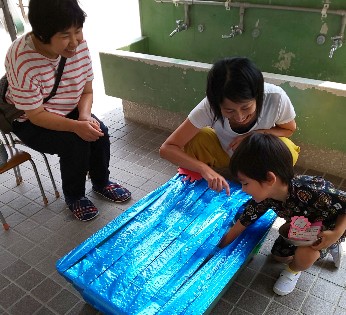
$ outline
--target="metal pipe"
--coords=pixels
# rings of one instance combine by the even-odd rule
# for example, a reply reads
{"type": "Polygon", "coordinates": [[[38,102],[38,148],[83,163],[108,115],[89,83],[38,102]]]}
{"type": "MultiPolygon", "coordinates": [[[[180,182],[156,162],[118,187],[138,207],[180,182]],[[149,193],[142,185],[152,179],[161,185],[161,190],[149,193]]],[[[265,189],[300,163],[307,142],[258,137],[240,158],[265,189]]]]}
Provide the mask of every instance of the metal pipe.
{"type": "MultiPolygon", "coordinates": [[[[243,3],[227,1],[223,2],[217,1],[212,1],[190,0],[155,0],[155,2],[160,3],[174,3],[175,5],[182,4],[186,6],[194,4],[209,5],[214,5],[225,6],[227,10],[232,7],[239,8],[242,10],[249,8],[269,9],[278,10],[293,11],[306,12],[317,13],[321,13],[320,9],[309,8],[292,6],[285,6],[271,5],[261,4],[243,3]]],[[[327,13],[331,14],[338,15],[342,16],[341,27],[339,36],[340,36],[342,41],[344,41],[344,35],[346,24],[346,10],[330,10],[328,9],[327,13]]],[[[186,12],[185,15],[186,18],[186,12]]]]}
{"type": "Polygon", "coordinates": [[[184,7],[184,22],[187,26],[188,28],[190,25],[189,9],[189,4],[186,4],[185,2],[184,7]]]}
{"type": "MultiPolygon", "coordinates": [[[[276,10],[280,10],[297,11],[304,12],[321,13],[321,9],[308,8],[292,6],[284,6],[272,5],[258,4],[246,3],[232,2],[224,1],[226,2],[212,1],[190,0],[155,0],[155,2],[160,3],[188,4],[190,5],[194,4],[209,5],[215,5],[224,6],[227,8],[233,7],[240,8],[238,7],[250,8],[271,9],[276,10]]],[[[346,10],[327,10],[328,13],[337,15],[346,16],[346,10]]]]}
{"type": "Polygon", "coordinates": [[[4,16],[4,20],[8,31],[10,35],[12,41],[14,41],[17,37],[17,33],[13,19],[11,12],[9,7],[8,0],[0,0],[0,8],[2,8],[4,16]]]}
{"type": "Polygon", "coordinates": [[[341,34],[339,34],[343,41],[344,38],[344,34],[346,25],[346,15],[343,15],[342,18],[340,33],[341,34]]]}

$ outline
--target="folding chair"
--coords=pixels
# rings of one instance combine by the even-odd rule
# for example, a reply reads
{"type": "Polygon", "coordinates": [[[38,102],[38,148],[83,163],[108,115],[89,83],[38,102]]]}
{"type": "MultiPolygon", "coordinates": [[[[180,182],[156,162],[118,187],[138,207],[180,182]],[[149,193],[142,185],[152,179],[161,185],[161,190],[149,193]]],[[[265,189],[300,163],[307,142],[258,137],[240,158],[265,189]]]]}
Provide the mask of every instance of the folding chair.
{"type": "MultiPolygon", "coordinates": [[[[5,147],[9,157],[7,163],[0,168],[0,174],[12,169],[14,170],[17,185],[19,185],[22,181],[19,165],[27,161],[31,162],[42,195],[44,204],[47,205],[48,201],[44,192],[42,184],[37,169],[36,165],[32,159],[30,154],[24,150],[20,150],[15,147],[16,144],[25,145],[18,139],[13,137],[12,133],[5,133],[1,131],[1,125],[0,127],[0,131],[5,143],[5,147]]],[[[10,0],[0,0],[0,10],[2,10],[4,21],[3,20],[6,30],[8,31],[12,41],[14,41],[18,36],[24,32],[24,20],[19,16],[14,3],[10,0]]],[[[57,189],[51,170],[47,157],[44,153],[40,152],[45,162],[55,193],[56,198],[61,197],[57,189]]],[[[9,226],[6,222],[0,210],[0,219],[6,231],[9,227],[9,226]]],[[[20,1],[21,10],[23,6],[22,1],[20,1]]]]}
{"type": "MultiPolygon", "coordinates": [[[[16,175],[17,181],[17,185],[21,184],[22,179],[20,175],[18,176],[19,165],[27,161],[31,163],[42,195],[44,204],[46,205],[48,204],[48,200],[44,192],[41,180],[38,173],[36,165],[32,159],[30,154],[26,151],[20,150],[10,145],[4,144],[4,146],[7,152],[8,158],[6,163],[0,167],[0,174],[4,173],[11,169],[14,169],[16,175]]],[[[10,227],[6,222],[0,210],[0,218],[2,222],[5,229],[6,230],[10,227]]]]}
{"type": "MultiPolygon", "coordinates": [[[[44,192],[41,180],[38,173],[36,165],[32,159],[30,154],[24,150],[20,150],[14,146],[17,144],[24,145],[21,140],[13,136],[11,132],[6,133],[2,131],[0,125],[0,131],[2,136],[4,140],[4,146],[8,155],[8,159],[6,163],[0,167],[0,174],[1,174],[13,168],[16,180],[16,184],[19,185],[22,181],[22,177],[20,171],[19,165],[27,161],[31,163],[42,195],[44,204],[47,205],[48,201],[44,192]]],[[[56,198],[61,197],[57,189],[53,175],[47,158],[45,154],[41,152],[39,152],[42,156],[45,162],[47,168],[48,174],[52,183],[55,193],[56,198]]],[[[6,231],[10,228],[6,221],[0,210],[0,219],[6,231]]]]}
{"type": "MultiPolygon", "coordinates": [[[[57,188],[47,157],[44,153],[37,151],[37,152],[41,154],[43,158],[46,165],[47,170],[55,193],[56,198],[60,198],[60,194],[57,188]]],[[[21,140],[16,137],[15,136],[14,138],[12,133],[5,134],[5,133],[1,131],[2,137],[4,138],[6,145],[13,147],[17,144],[25,146],[25,145],[21,140]]],[[[22,181],[22,176],[21,176],[19,167],[16,168],[18,169],[14,169],[17,185],[19,185],[22,181]]]]}

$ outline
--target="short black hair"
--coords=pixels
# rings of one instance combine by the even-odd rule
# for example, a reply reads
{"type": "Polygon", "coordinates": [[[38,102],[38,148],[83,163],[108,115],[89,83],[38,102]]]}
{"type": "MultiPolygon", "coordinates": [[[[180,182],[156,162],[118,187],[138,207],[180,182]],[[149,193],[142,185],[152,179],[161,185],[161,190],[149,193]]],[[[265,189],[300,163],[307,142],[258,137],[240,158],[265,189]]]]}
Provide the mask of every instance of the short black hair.
{"type": "Polygon", "coordinates": [[[77,0],[30,0],[29,5],[28,18],[34,35],[42,42],[46,44],[50,43],[51,38],[57,33],[66,30],[71,27],[74,26],[79,28],[82,27],[85,21],[86,14],[80,7],[77,0]]]}
{"type": "Polygon", "coordinates": [[[263,182],[267,180],[268,172],[272,172],[284,182],[282,183],[289,184],[294,176],[293,161],[292,155],[285,143],[275,136],[270,134],[252,133],[243,140],[232,155],[230,163],[230,170],[231,174],[234,178],[238,178],[238,174],[241,173],[246,176],[259,182],[263,182]]]}
{"type": "Polygon", "coordinates": [[[224,123],[224,119],[221,112],[221,104],[224,100],[226,98],[234,102],[242,102],[253,99],[256,99],[256,116],[259,116],[262,108],[264,93],[264,80],[262,72],[256,67],[254,63],[247,58],[243,57],[233,57],[231,58],[224,58],[214,63],[208,74],[206,93],[209,103],[214,114],[215,121],[219,119],[224,123]]]}

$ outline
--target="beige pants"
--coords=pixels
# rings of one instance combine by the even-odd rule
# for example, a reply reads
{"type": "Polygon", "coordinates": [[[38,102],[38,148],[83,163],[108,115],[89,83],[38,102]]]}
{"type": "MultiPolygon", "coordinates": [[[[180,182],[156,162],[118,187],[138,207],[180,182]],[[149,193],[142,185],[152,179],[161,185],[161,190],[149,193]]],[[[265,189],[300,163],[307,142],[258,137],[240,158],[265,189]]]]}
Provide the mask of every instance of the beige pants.
{"type": "MultiPolygon", "coordinates": [[[[215,169],[224,169],[229,167],[230,158],[226,152],[223,149],[217,136],[215,132],[212,128],[208,127],[203,127],[200,131],[195,137],[188,142],[184,148],[184,151],[189,155],[205,163],[211,167],[215,169]]],[[[289,139],[285,137],[280,137],[281,140],[286,144],[290,151],[292,155],[293,159],[293,165],[295,165],[297,161],[300,151],[300,147],[296,145],[289,139]]]]}

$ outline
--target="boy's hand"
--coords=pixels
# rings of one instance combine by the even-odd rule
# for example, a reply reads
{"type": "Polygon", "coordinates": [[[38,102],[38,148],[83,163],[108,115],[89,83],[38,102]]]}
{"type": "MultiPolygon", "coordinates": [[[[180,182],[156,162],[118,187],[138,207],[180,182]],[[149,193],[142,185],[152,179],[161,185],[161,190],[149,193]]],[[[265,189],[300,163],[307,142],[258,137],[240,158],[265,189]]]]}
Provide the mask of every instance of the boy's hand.
{"type": "Polygon", "coordinates": [[[318,240],[314,245],[310,246],[315,250],[327,249],[330,246],[338,241],[341,236],[336,232],[332,230],[327,230],[318,234],[318,240]]]}
{"type": "Polygon", "coordinates": [[[227,234],[221,239],[221,240],[218,245],[219,248],[223,248],[227,246],[230,242],[228,242],[226,238],[227,234]]]}
{"type": "Polygon", "coordinates": [[[219,244],[218,243],[218,247],[222,248],[225,247],[234,241],[246,228],[247,227],[243,226],[239,220],[239,218],[237,221],[228,231],[222,238],[219,244]]]}

